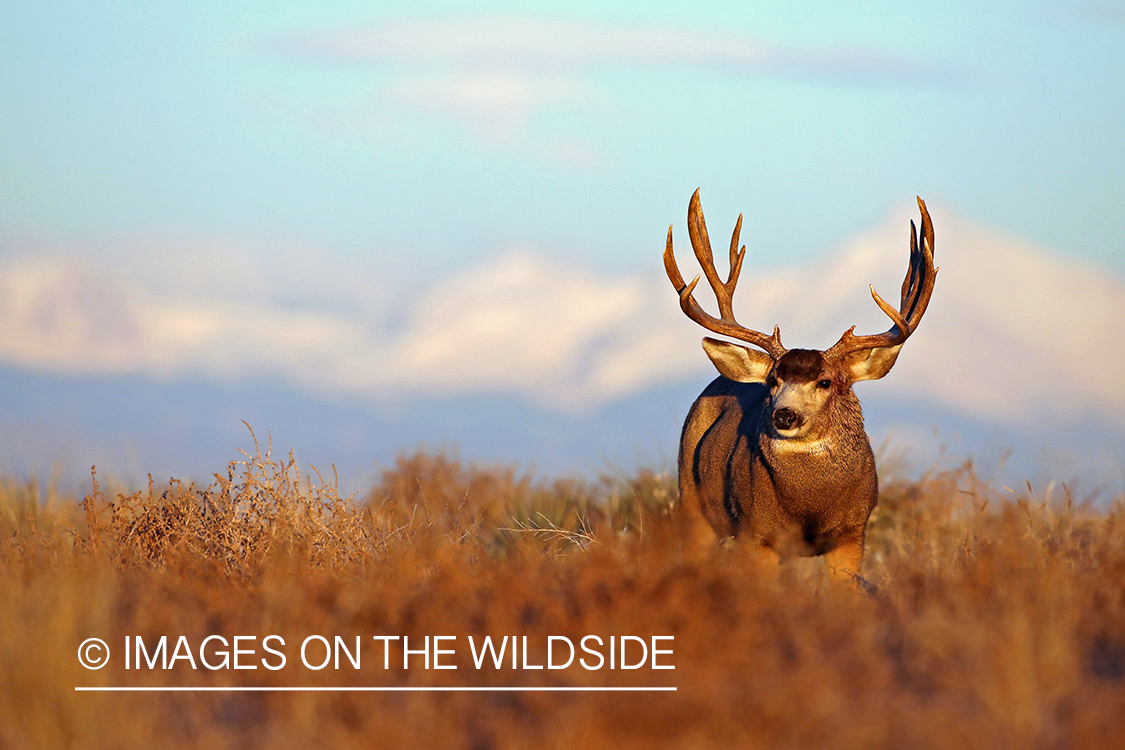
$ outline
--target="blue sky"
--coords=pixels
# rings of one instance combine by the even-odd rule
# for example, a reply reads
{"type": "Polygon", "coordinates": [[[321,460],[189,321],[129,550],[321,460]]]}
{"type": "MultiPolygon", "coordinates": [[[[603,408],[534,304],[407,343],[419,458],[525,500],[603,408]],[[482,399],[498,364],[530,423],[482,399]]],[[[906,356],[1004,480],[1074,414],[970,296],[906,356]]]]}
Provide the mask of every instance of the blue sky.
{"type": "Polygon", "coordinates": [[[681,222],[691,191],[702,185],[706,208],[723,227],[739,212],[747,213],[746,240],[764,264],[814,257],[920,195],[967,218],[1125,272],[1125,241],[1111,229],[1125,199],[1125,5],[1082,3],[917,3],[849,4],[549,3],[35,3],[8,5],[0,31],[0,246],[8,253],[44,246],[97,254],[137,239],[231,244],[266,257],[281,244],[342,259],[363,258],[406,280],[444,274],[510,246],[530,247],[599,271],[622,272],[656,264],[666,225],[681,222]]]}
{"type": "Polygon", "coordinates": [[[931,428],[977,435],[965,448],[1016,446],[1027,467],[1064,454],[1082,459],[1061,473],[1125,476],[1123,350],[1104,345],[1125,335],[1125,237],[1118,227],[1125,188],[1125,3],[610,3],[132,3],[10,3],[0,14],[0,300],[1,460],[41,467],[57,456],[79,469],[135,458],[136,470],[205,476],[246,438],[242,419],[315,460],[363,470],[417,441],[461,445],[470,456],[564,468],[634,455],[671,457],[684,412],[713,371],[699,348],[700,330],[681,315],[659,261],[669,223],[687,275],[685,213],[696,186],[718,245],[741,211],[748,254],[736,307],[744,324],[780,327],[788,346],[829,346],[849,324],[880,331],[888,323],[866,294],[869,281],[888,297],[902,278],[908,219],[920,194],[934,212],[941,277],[925,325],[889,377],[862,391],[876,443],[893,433],[899,446],[944,443],[931,428]],[[1098,368],[1042,368],[1044,341],[1098,368]]]}

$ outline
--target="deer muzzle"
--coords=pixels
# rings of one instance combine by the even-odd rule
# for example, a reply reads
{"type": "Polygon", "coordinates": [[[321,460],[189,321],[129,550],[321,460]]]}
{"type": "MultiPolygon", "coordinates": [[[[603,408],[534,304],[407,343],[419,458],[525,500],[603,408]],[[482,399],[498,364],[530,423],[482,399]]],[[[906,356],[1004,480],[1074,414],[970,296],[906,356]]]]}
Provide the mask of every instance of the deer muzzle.
{"type": "Polygon", "coordinates": [[[797,412],[793,409],[784,405],[774,410],[772,417],[772,421],[775,428],[780,431],[788,431],[800,426],[802,420],[797,412]]]}

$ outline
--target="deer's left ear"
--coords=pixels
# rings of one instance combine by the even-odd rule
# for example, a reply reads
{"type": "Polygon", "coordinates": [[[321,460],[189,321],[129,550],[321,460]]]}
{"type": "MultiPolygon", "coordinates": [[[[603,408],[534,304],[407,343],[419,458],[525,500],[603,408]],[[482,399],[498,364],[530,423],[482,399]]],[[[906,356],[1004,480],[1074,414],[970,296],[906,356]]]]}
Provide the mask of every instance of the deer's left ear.
{"type": "Polygon", "coordinates": [[[761,383],[766,380],[774,364],[774,360],[766,353],[729,342],[704,337],[703,348],[722,376],[732,380],[749,383],[761,383]]]}
{"type": "Polygon", "coordinates": [[[885,376],[894,365],[903,344],[891,347],[881,347],[857,351],[850,354],[845,358],[844,367],[853,382],[879,379],[885,376]]]}

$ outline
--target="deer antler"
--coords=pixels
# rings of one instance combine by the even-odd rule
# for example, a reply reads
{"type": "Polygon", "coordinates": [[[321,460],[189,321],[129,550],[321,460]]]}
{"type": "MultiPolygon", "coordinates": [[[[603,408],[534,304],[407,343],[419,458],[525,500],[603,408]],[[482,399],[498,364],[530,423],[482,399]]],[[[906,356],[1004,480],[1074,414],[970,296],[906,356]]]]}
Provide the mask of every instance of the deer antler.
{"type": "Polygon", "coordinates": [[[663,259],[667,275],[679,295],[681,308],[689,318],[710,331],[751,343],[765,351],[776,361],[787,351],[781,343],[779,330],[776,325],[772,336],[741,326],[733,317],[732,300],[745,254],[745,246],[738,248],[742,219],[740,214],[733,233],[730,248],[730,271],[726,283],[721,282],[717,273],[697,189],[693,195],[689,205],[688,218],[689,237],[696,257],[717,299],[720,317],[716,318],[705,312],[692,296],[699,276],[686,285],[677,266],[673,253],[672,230],[670,225],[663,259]]]}
{"type": "Polygon", "coordinates": [[[908,271],[902,286],[899,311],[894,310],[871,286],[871,293],[875,302],[894,324],[888,331],[878,334],[858,336],[854,335],[855,325],[845,331],[840,340],[825,352],[825,358],[838,359],[856,351],[899,346],[914,332],[924,314],[931,297],[937,272],[933,259],[934,243],[933,226],[924,201],[917,197],[921,214],[922,226],[922,243],[919,247],[915,224],[911,219],[910,258],[908,271]]]}

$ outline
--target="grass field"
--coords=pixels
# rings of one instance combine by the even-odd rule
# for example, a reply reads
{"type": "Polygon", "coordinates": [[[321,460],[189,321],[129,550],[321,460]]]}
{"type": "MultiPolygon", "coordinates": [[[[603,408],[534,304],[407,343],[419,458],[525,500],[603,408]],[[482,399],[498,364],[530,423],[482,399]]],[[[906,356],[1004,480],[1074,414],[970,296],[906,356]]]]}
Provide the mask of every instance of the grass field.
{"type": "MultiPolygon", "coordinates": [[[[1076,503],[1063,488],[1010,490],[982,485],[967,467],[908,482],[884,475],[879,509],[870,523],[865,576],[876,589],[869,595],[829,583],[820,561],[798,561],[767,578],[734,543],[701,552],[683,547],[672,476],[650,472],[601,480],[540,482],[500,467],[468,467],[445,455],[405,455],[365,497],[340,498],[331,482],[265,452],[225,471],[207,488],[171,482],[132,492],[93,484],[84,502],[8,480],[0,488],[0,748],[125,747],[267,748],[398,747],[1084,748],[1125,748],[1125,502],[1076,503]],[[671,637],[661,658],[675,670],[570,667],[565,669],[476,668],[467,638],[528,636],[530,665],[543,664],[548,637],[671,637]],[[677,687],[676,692],[75,692],[75,686],[299,686],[434,686],[677,687]],[[300,643],[313,634],[363,643],[360,668],[347,660],[316,671],[300,663],[300,643]],[[458,669],[425,669],[420,654],[404,669],[397,641],[385,648],[373,636],[408,636],[413,648],[427,636],[452,636],[443,662],[458,669]],[[192,667],[191,660],[221,663],[222,642],[200,645],[211,636],[252,636],[243,669],[192,667]],[[103,638],[113,653],[107,667],[92,672],[80,667],[75,653],[87,637],[103,638]],[[155,668],[125,669],[125,637],[141,638],[155,668]],[[271,634],[284,640],[285,668],[267,669],[262,639],[271,634]],[[180,659],[163,670],[154,653],[160,635],[168,636],[166,657],[184,635],[180,659]]],[[[310,644],[313,663],[327,655],[319,641],[310,644]]]]}

